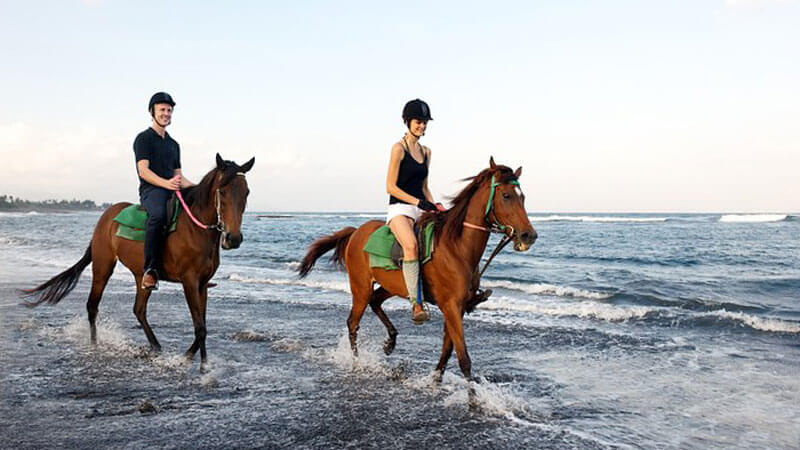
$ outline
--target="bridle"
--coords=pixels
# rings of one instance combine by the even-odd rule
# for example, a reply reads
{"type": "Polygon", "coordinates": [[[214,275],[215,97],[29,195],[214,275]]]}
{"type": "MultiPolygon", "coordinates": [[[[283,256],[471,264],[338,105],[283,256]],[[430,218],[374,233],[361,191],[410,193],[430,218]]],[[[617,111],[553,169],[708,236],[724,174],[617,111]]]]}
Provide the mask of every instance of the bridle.
{"type": "MultiPolygon", "coordinates": [[[[199,221],[192,213],[190,209],[184,200],[179,189],[176,194],[181,203],[183,208],[195,225],[202,229],[209,229],[218,231],[222,233],[226,232],[227,227],[222,219],[221,208],[221,199],[220,188],[215,189],[215,203],[217,222],[212,225],[206,225],[199,221]]],[[[245,176],[245,172],[237,172],[236,176],[245,176]]]]}
{"type": "MultiPolygon", "coordinates": [[[[503,233],[512,238],[515,232],[514,226],[501,224],[497,219],[493,203],[497,186],[507,183],[499,183],[495,180],[495,176],[492,174],[489,198],[485,210],[484,219],[484,223],[490,225],[487,227],[472,224],[465,221],[463,225],[469,228],[487,232],[503,233]],[[505,232],[510,229],[510,233],[505,232]]],[[[506,184],[510,184],[520,187],[518,180],[511,180],[506,184]]]]}
{"type": "MultiPolygon", "coordinates": [[[[487,268],[492,260],[513,238],[516,231],[513,226],[500,223],[496,216],[493,203],[497,186],[506,183],[499,183],[495,180],[495,176],[492,174],[489,198],[485,209],[484,222],[488,227],[472,224],[465,221],[462,223],[465,227],[491,233],[503,233],[504,235],[491,255],[485,264],[479,275],[479,279],[487,268]]],[[[515,179],[508,182],[509,184],[520,186],[519,182],[515,179]]]]}

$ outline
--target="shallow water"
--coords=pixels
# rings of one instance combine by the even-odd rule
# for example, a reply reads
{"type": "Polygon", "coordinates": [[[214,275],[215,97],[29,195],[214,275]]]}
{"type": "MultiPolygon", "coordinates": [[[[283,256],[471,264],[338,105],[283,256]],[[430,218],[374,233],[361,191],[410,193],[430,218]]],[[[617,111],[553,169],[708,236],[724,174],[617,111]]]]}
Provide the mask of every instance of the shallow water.
{"type": "Polygon", "coordinates": [[[350,304],[346,276],[323,265],[305,281],[292,274],[308,243],[320,235],[369,219],[369,214],[312,214],[264,218],[249,213],[244,224],[245,241],[240,249],[225,253],[210,299],[207,372],[180,357],[193,338],[191,320],[179,287],[166,284],[150,299],[148,317],[165,350],[160,356],[151,354],[133,313],[132,277],[119,265],[100,306],[99,346],[90,346],[85,310],[89,269],[76,290],[56,307],[19,308],[15,289],[39,283],[74,263],[83,253],[98,214],[0,215],[0,415],[0,447],[213,447],[378,448],[395,447],[494,448],[795,448],[800,446],[800,268],[800,223],[793,216],[752,218],[704,215],[533,215],[540,238],[529,253],[502,252],[483,282],[495,290],[493,297],[465,320],[465,333],[479,383],[474,386],[477,407],[469,408],[467,383],[460,377],[454,355],[441,385],[430,378],[441,348],[442,318],[436,309],[429,325],[412,326],[405,301],[388,301],[387,311],[400,333],[396,352],[387,358],[381,350],[386,330],[369,311],[359,333],[360,357],[351,357],[344,326],[350,304]]]}

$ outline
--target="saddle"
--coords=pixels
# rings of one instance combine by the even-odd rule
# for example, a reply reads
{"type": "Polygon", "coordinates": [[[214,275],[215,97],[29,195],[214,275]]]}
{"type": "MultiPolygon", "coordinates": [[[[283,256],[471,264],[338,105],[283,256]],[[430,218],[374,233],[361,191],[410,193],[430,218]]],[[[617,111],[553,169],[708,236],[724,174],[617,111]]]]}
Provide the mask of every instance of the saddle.
{"type": "MultiPolygon", "coordinates": [[[[138,204],[133,204],[121,210],[113,220],[119,223],[116,236],[126,239],[136,241],[144,241],[146,224],[148,215],[144,207],[138,204]]],[[[177,196],[173,193],[167,204],[167,215],[170,219],[167,226],[167,233],[175,231],[178,217],[181,210],[178,201],[177,196]]]]}
{"type": "MultiPolygon", "coordinates": [[[[381,268],[385,270],[399,270],[403,259],[403,250],[388,226],[384,225],[379,228],[372,233],[364,247],[364,251],[369,253],[370,267],[375,268],[381,268]]],[[[418,247],[420,253],[418,257],[422,264],[427,263],[432,258],[432,254],[434,250],[434,226],[433,222],[429,222],[424,228],[420,229],[415,226],[415,232],[419,243],[418,247]]]]}

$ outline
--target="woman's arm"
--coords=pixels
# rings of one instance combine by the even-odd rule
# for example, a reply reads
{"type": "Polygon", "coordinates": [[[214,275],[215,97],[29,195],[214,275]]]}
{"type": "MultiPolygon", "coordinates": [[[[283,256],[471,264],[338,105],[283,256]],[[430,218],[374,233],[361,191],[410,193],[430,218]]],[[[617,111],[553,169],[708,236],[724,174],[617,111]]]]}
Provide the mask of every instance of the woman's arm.
{"type": "Polygon", "coordinates": [[[399,167],[404,155],[404,151],[402,147],[399,143],[395,143],[392,148],[386,182],[386,189],[389,194],[412,205],[417,205],[420,200],[416,198],[400,189],[397,185],[397,181],[399,174],[399,167]]]}
{"type": "MultiPolygon", "coordinates": [[[[423,192],[427,200],[434,204],[434,199],[428,188],[428,177],[426,177],[423,183],[423,192]]],[[[430,169],[431,151],[428,147],[424,147],[424,149],[427,153],[427,165],[430,169]]]]}

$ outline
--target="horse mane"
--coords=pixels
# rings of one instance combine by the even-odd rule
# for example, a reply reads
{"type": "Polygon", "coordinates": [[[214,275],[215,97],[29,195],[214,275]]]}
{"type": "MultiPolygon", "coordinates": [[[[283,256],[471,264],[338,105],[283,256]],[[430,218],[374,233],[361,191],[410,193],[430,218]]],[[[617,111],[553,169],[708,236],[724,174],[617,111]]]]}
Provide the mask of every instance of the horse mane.
{"type": "Polygon", "coordinates": [[[214,168],[206,174],[198,184],[185,189],[183,191],[185,199],[188,205],[203,205],[208,204],[211,194],[211,188],[218,169],[214,168]]]}
{"type": "Polygon", "coordinates": [[[212,190],[216,176],[220,173],[224,174],[220,182],[219,186],[223,186],[229,182],[236,174],[239,169],[238,166],[226,164],[225,169],[214,168],[207,173],[197,185],[182,190],[185,200],[188,205],[208,205],[213,194],[212,190]]]}
{"type": "Polygon", "coordinates": [[[496,182],[501,183],[507,183],[517,179],[512,169],[506,166],[498,165],[494,169],[488,168],[483,170],[475,176],[465,178],[459,181],[468,181],[469,183],[456,195],[452,197],[448,197],[452,204],[451,208],[445,211],[437,213],[429,212],[424,213],[419,220],[420,228],[424,228],[429,222],[434,221],[434,232],[437,237],[443,232],[449,236],[454,237],[460,236],[463,230],[463,224],[465,220],[469,203],[482,184],[496,174],[496,182]]]}

